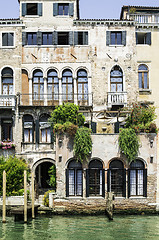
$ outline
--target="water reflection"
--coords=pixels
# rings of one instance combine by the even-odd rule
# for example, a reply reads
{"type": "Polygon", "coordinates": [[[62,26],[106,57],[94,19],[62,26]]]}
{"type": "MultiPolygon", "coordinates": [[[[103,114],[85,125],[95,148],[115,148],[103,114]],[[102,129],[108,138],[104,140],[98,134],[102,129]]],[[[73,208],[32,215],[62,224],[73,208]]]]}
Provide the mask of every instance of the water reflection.
{"type": "Polygon", "coordinates": [[[99,216],[83,217],[79,216],[73,217],[56,216],[48,217],[40,216],[33,220],[28,222],[28,224],[24,224],[21,222],[15,223],[13,218],[7,218],[7,223],[5,224],[0,223],[0,240],[47,240],[51,239],[62,240],[115,240],[135,240],[133,239],[141,240],[148,239],[155,240],[159,240],[159,216],[124,216],[120,217],[115,215],[114,221],[109,222],[105,216],[99,216]]]}

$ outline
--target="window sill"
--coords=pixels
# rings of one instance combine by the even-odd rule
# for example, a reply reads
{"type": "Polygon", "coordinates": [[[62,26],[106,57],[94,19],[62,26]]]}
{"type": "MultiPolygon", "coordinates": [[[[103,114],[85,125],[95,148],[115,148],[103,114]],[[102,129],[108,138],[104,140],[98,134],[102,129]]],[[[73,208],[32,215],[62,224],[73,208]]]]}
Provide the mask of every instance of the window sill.
{"type": "Polygon", "coordinates": [[[119,45],[121,44],[117,45],[111,45],[110,43],[109,47],[124,47],[126,45],[119,45]]]}
{"type": "Polygon", "coordinates": [[[74,200],[74,199],[78,200],[79,199],[80,200],[84,198],[80,196],[69,196],[68,199],[72,200],[70,199],[74,200]]]}
{"type": "Polygon", "coordinates": [[[1,46],[1,49],[14,49],[16,47],[14,46],[1,46]]]}
{"type": "Polygon", "coordinates": [[[120,200],[125,199],[127,198],[123,197],[118,197],[114,196],[114,200],[117,200],[115,199],[119,200],[122,199],[120,200]]]}
{"type": "Polygon", "coordinates": [[[139,94],[142,95],[148,95],[152,94],[152,90],[148,89],[139,89],[139,94]]]}
{"type": "Polygon", "coordinates": [[[149,44],[136,44],[138,47],[138,45],[141,46],[152,46],[149,44]]]}
{"type": "Polygon", "coordinates": [[[41,16],[37,15],[26,15],[21,17],[32,18],[39,18],[41,16]]]}
{"type": "Polygon", "coordinates": [[[87,199],[104,199],[104,197],[100,196],[91,196],[87,197],[87,199]]]}
{"type": "Polygon", "coordinates": [[[146,197],[142,196],[133,196],[129,197],[129,199],[146,199],[146,197]]]}

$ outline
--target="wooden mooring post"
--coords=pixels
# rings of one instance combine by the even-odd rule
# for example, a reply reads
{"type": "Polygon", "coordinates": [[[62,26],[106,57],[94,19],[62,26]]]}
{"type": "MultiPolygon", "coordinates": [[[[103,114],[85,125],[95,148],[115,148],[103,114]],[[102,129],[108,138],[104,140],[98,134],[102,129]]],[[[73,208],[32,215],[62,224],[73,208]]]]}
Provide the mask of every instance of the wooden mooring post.
{"type": "Polygon", "coordinates": [[[108,192],[106,195],[106,213],[109,219],[109,220],[113,220],[113,201],[114,197],[112,192],[108,192]]]}
{"type": "Polygon", "coordinates": [[[32,184],[32,219],[36,218],[35,217],[35,213],[34,206],[35,199],[34,186],[34,172],[32,172],[31,182],[32,184]]]}
{"type": "Polygon", "coordinates": [[[2,222],[5,223],[6,223],[6,173],[7,172],[3,171],[3,211],[2,216],[3,214],[2,218],[2,222]]]}
{"type": "Polygon", "coordinates": [[[25,169],[24,172],[24,223],[27,223],[27,174],[25,169]]]}

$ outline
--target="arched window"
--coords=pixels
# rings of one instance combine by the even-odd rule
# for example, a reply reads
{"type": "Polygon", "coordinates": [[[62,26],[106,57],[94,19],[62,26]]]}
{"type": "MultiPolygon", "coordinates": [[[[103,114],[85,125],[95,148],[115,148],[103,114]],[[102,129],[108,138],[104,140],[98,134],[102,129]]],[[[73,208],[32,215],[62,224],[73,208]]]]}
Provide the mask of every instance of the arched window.
{"type": "Polygon", "coordinates": [[[105,192],[105,169],[104,171],[102,162],[96,159],[94,160],[92,160],[89,164],[89,170],[88,168],[86,172],[87,174],[87,184],[86,188],[87,192],[87,196],[103,196],[104,198],[105,192]]]}
{"type": "Polygon", "coordinates": [[[74,160],[72,160],[68,165],[68,167],[66,171],[66,196],[82,196],[83,192],[83,179],[82,166],[81,162],[74,160]]]}
{"type": "Polygon", "coordinates": [[[115,196],[119,196],[119,197],[123,196],[124,198],[126,195],[126,171],[125,171],[123,163],[119,160],[113,160],[110,164],[108,172],[108,178],[107,182],[108,186],[108,192],[113,192],[115,196]]]}
{"type": "Polygon", "coordinates": [[[42,115],[39,120],[40,137],[40,142],[45,143],[51,143],[51,132],[50,123],[48,121],[49,116],[47,115],[42,115]]]}
{"type": "Polygon", "coordinates": [[[120,67],[116,65],[116,66],[113,67],[110,74],[110,86],[111,92],[122,92],[123,90],[123,73],[120,67]]]}
{"type": "Polygon", "coordinates": [[[140,65],[139,65],[138,69],[138,73],[139,87],[141,89],[149,89],[149,83],[148,72],[149,74],[148,67],[146,65],[142,64],[140,65]]]}
{"type": "Polygon", "coordinates": [[[73,83],[72,72],[68,69],[67,69],[63,71],[62,76],[62,91],[63,101],[67,101],[66,102],[68,101],[73,102],[74,98],[74,90],[73,83]]]}
{"type": "Polygon", "coordinates": [[[34,142],[34,124],[33,117],[30,115],[24,115],[23,118],[23,141],[27,143],[30,143],[34,142]]]}
{"type": "Polygon", "coordinates": [[[53,103],[54,103],[54,102],[59,100],[59,82],[57,72],[54,70],[49,70],[47,76],[47,86],[48,100],[51,101],[52,99],[53,103]]]}
{"type": "Polygon", "coordinates": [[[7,95],[12,95],[13,93],[13,70],[11,68],[7,67],[3,69],[2,72],[2,94],[7,95]]]}
{"type": "Polygon", "coordinates": [[[145,165],[144,165],[143,161],[139,160],[136,160],[131,162],[129,172],[129,196],[146,196],[147,194],[147,169],[145,169],[145,165]]]}
{"type": "Polygon", "coordinates": [[[87,72],[85,70],[81,69],[77,72],[77,81],[78,97],[78,104],[81,105],[87,105],[88,103],[88,83],[87,72]]]}
{"type": "Polygon", "coordinates": [[[38,100],[38,102],[39,104],[39,100],[43,100],[44,98],[44,83],[43,74],[41,70],[35,70],[33,73],[33,100],[38,100]]]}

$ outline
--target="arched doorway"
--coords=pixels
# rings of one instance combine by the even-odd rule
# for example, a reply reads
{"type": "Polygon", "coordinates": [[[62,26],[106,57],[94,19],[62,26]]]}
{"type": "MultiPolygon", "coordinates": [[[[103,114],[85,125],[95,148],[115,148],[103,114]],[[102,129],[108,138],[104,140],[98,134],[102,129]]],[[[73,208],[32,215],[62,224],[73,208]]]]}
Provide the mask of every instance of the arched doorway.
{"type": "Polygon", "coordinates": [[[34,168],[35,174],[35,188],[37,195],[42,194],[47,191],[50,190],[56,190],[56,168],[53,160],[49,159],[43,159],[35,164],[34,168]]]}

